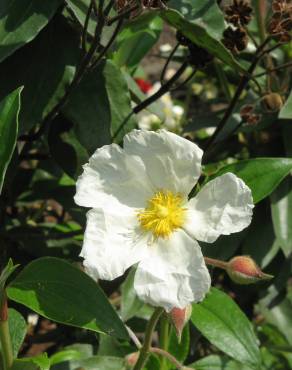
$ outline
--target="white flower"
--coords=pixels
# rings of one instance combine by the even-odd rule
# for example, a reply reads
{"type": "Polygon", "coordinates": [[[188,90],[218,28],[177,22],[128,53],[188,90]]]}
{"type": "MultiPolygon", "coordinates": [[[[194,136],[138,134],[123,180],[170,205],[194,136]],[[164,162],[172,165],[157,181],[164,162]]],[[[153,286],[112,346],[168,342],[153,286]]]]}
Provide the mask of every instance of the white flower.
{"type": "MultiPolygon", "coordinates": [[[[164,120],[163,122],[154,114],[144,111],[139,114],[139,122],[138,124],[140,129],[152,130],[159,128],[164,128],[170,131],[177,132],[181,129],[181,119],[184,113],[183,107],[174,104],[172,99],[170,93],[166,93],[160,98],[160,102],[162,107],[162,111],[164,115],[164,120]]],[[[157,92],[162,85],[158,82],[153,85],[151,91],[150,89],[146,96],[150,96],[157,92]]]]}
{"type": "Polygon", "coordinates": [[[78,180],[75,201],[78,205],[92,208],[87,215],[87,225],[81,254],[86,270],[92,277],[111,280],[121,276],[131,265],[138,264],[134,285],[135,290],[141,299],[155,306],[163,307],[168,311],[175,307],[184,308],[191,302],[201,302],[210,287],[210,278],[198,241],[213,242],[222,234],[226,235],[240,231],[249,225],[252,215],[253,202],[250,189],[241,180],[231,173],[224,174],[207,183],[195,198],[188,200],[188,196],[201,174],[201,166],[202,150],[196,145],[175,134],[162,130],[156,132],[139,130],[134,130],[124,137],[123,149],[115,144],[105,146],[97,150],[84,167],[84,172],[78,180]]]}

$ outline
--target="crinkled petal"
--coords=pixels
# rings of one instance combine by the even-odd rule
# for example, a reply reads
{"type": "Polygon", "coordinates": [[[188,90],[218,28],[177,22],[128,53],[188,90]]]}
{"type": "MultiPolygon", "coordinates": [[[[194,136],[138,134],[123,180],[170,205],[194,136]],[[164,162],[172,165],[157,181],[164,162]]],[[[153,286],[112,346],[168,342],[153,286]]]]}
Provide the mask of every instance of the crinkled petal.
{"type": "Polygon", "coordinates": [[[146,259],[141,261],[138,266],[134,282],[134,287],[140,299],[154,306],[162,307],[168,312],[174,308],[183,308],[192,302],[198,302],[202,300],[210,287],[210,276],[198,243],[185,233],[182,229],[173,233],[169,240],[160,238],[149,247],[151,255],[146,259]]]}
{"type": "Polygon", "coordinates": [[[242,230],[250,224],[252,216],[253,202],[251,190],[240,178],[231,173],[227,173],[207,183],[195,198],[191,199],[188,204],[187,219],[184,228],[188,234],[198,240],[212,243],[221,235],[228,235],[242,230]]]}
{"type": "Polygon", "coordinates": [[[84,167],[84,172],[79,178],[76,185],[77,191],[74,199],[77,204],[82,206],[96,208],[102,208],[110,206],[114,204],[119,203],[132,207],[145,207],[146,201],[153,194],[153,190],[146,174],[144,165],[140,159],[136,157],[130,156],[123,151],[118,145],[114,144],[102,147],[93,154],[88,163],[84,167]]]}
{"type": "Polygon", "coordinates": [[[175,134],[164,130],[160,130],[156,132],[140,130],[134,130],[124,137],[124,148],[127,153],[133,155],[140,157],[144,164],[150,180],[156,189],[166,189],[186,196],[195,185],[201,173],[201,166],[202,150],[195,144],[175,134]]]}
{"type": "Polygon", "coordinates": [[[145,236],[142,236],[138,225],[135,211],[131,208],[119,205],[111,209],[92,209],[87,214],[87,223],[81,255],[84,259],[83,263],[88,274],[97,279],[112,280],[122,275],[126,269],[144,258],[147,251],[147,241],[145,241],[145,236]]]}

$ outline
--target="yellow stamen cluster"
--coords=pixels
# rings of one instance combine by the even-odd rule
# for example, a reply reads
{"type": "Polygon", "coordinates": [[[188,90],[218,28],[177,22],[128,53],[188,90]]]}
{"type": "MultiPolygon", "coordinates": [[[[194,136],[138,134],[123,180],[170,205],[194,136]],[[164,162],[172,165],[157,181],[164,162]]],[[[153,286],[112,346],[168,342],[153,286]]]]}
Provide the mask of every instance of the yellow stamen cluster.
{"type": "Polygon", "coordinates": [[[183,197],[179,194],[175,194],[169,191],[159,191],[149,200],[146,208],[142,211],[138,213],[138,219],[142,228],[146,231],[152,231],[152,232],[156,238],[160,237],[164,238],[168,238],[173,231],[181,227],[185,220],[185,208],[183,208],[183,197]]]}

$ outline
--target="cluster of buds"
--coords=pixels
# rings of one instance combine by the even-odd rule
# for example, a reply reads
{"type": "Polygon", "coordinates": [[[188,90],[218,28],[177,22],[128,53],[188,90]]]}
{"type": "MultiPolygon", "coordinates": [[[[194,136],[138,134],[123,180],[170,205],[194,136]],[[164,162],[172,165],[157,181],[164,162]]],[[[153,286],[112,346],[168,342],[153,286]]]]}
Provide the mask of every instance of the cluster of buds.
{"type": "Polygon", "coordinates": [[[201,69],[203,68],[213,60],[213,56],[205,49],[198,46],[185,36],[179,31],[177,31],[176,37],[178,42],[183,46],[187,47],[189,51],[189,61],[190,65],[191,65],[197,69],[201,69]]]}
{"type": "Polygon", "coordinates": [[[258,124],[261,118],[261,115],[256,113],[255,113],[254,109],[255,109],[254,105],[250,104],[249,104],[242,106],[242,107],[240,111],[240,116],[243,121],[244,122],[251,126],[254,126],[258,124]]]}
{"type": "Polygon", "coordinates": [[[268,30],[271,35],[277,35],[278,40],[282,42],[288,42],[291,40],[292,20],[292,4],[290,0],[273,0],[272,7],[273,14],[268,27],[268,30]]]}
{"type": "Polygon", "coordinates": [[[233,25],[230,26],[224,31],[223,36],[223,42],[226,47],[233,52],[237,53],[243,50],[247,47],[248,41],[248,36],[245,28],[251,20],[252,9],[249,2],[245,0],[233,0],[232,4],[225,9],[225,19],[233,25]]]}

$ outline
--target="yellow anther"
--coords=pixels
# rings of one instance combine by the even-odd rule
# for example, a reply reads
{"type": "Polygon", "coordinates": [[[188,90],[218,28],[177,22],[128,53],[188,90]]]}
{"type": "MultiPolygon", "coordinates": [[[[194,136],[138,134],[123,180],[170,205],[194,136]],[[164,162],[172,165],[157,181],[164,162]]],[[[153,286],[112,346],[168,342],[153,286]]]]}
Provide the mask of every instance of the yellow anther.
{"type": "Polygon", "coordinates": [[[180,194],[175,194],[169,191],[159,191],[149,200],[146,208],[142,211],[138,213],[138,219],[142,228],[146,231],[151,231],[156,238],[160,237],[164,238],[168,238],[172,232],[181,227],[185,220],[185,208],[183,208],[183,204],[184,200],[180,194]]]}

